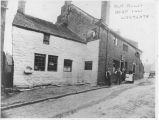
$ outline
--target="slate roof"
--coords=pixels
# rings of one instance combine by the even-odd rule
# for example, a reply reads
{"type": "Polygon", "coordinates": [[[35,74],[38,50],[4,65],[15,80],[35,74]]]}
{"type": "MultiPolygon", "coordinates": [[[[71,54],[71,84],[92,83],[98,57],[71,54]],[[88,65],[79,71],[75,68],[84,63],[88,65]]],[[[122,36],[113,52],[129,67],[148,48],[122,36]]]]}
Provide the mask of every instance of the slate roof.
{"type": "Polygon", "coordinates": [[[133,44],[132,44],[131,40],[128,39],[123,37],[122,36],[118,34],[114,31],[110,29],[109,29],[112,34],[114,34],[117,38],[121,38],[120,39],[128,44],[142,53],[142,51],[133,44]]]}
{"type": "Polygon", "coordinates": [[[96,22],[97,25],[99,25],[105,29],[109,31],[110,31],[110,33],[114,35],[121,40],[125,42],[137,50],[142,53],[142,51],[137,47],[133,44],[132,43],[131,41],[133,41],[123,37],[111,29],[104,23],[103,24],[102,20],[98,20],[100,21],[96,22]]]}
{"type": "Polygon", "coordinates": [[[13,21],[13,24],[11,25],[25,29],[26,29],[34,31],[44,33],[48,33],[55,36],[63,38],[77,42],[86,43],[86,42],[77,35],[71,31],[67,28],[63,26],[56,25],[51,22],[46,21],[38,18],[33,17],[29,15],[24,14],[17,11],[17,13],[13,21]]]}

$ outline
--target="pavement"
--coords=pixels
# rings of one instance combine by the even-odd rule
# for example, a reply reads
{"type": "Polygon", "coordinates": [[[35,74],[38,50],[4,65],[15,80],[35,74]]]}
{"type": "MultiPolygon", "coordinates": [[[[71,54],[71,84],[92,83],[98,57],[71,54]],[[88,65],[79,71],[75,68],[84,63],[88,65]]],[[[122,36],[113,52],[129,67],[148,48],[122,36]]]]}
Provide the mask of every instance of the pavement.
{"type": "Polygon", "coordinates": [[[69,95],[76,94],[83,92],[89,91],[92,90],[101,89],[99,88],[108,87],[106,86],[101,87],[99,86],[91,86],[88,84],[80,84],[78,85],[74,85],[56,86],[44,86],[38,87],[30,90],[22,91],[24,92],[13,93],[7,96],[1,98],[1,109],[7,109],[15,107],[19,107],[19,106],[31,104],[43,101],[50,99],[55,99],[69,95]]]}

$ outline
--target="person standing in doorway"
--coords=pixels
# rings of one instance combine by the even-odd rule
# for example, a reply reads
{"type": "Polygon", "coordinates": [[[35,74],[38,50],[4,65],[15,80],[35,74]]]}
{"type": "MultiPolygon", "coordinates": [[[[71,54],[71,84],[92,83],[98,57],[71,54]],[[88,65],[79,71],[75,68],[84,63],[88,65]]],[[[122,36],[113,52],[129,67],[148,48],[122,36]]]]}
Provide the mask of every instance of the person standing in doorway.
{"type": "Polygon", "coordinates": [[[122,70],[121,78],[122,82],[125,81],[126,75],[126,69],[124,67],[122,70]]]}
{"type": "Polygon", "coordinates": [[[116,80],[118,85],[120,85],[121,81],[121,72],[119,67],[116,72],[116,80]]]}

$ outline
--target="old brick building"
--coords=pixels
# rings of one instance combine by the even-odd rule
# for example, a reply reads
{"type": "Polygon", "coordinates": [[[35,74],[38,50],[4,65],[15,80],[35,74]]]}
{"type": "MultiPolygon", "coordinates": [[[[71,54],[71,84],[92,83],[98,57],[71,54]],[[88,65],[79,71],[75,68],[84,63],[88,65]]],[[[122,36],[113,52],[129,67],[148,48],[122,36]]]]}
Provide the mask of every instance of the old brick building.
{"type": "Polygon", "coordinates": [[[14,85],[19,86],[33,86],[47,84],[56,84],[60,83],[64,84],[67,83],[71,84],[84,83],[89,83],[92,85],[102,84],[105,79],[105,71],[107,67],[113,72],[113,67],[125,67],[129,70],[133,70],[135,73],[136,79],[142,77],[143,71],[143,67],[140,58],[141,51],[137,47],[133,45],[127,40],[122,37],[111,30],[99,19],[95,18],[69,2],[65,2],[65,3],[61,10],[61,14],[57,19],[56,24],[33,17],[24,13],[24,3],[20,5],[17,13],[14,19],[13,24],[13,49],[14,71],[14,85]]]}

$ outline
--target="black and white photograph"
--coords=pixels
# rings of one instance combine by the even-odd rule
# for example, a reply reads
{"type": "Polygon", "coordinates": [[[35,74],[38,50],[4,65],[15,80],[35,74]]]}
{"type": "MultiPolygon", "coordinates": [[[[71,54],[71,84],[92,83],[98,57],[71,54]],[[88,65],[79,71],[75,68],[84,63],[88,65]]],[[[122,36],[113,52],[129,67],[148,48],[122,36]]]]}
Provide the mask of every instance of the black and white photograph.
{"type": "Polygon", "coordinates": [[[106,118],[150,118],[157,119],[158,74],[157,68],[158,52],[158,0],[112,0],[108,1],[96,0],[73,0],[69,1],[59,0],[1,0],[1,118],[106,118]]]}

